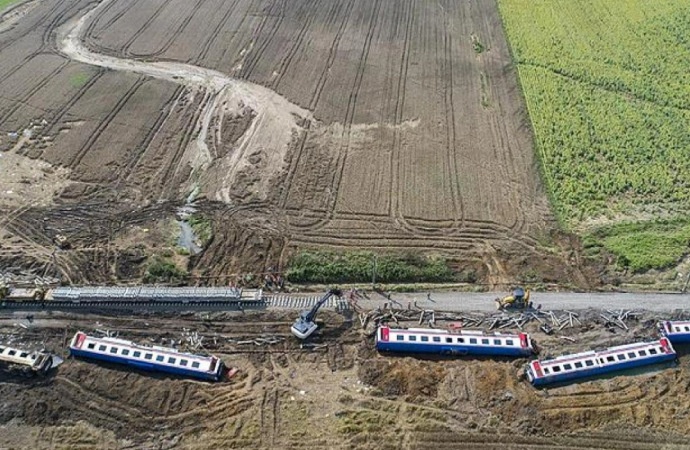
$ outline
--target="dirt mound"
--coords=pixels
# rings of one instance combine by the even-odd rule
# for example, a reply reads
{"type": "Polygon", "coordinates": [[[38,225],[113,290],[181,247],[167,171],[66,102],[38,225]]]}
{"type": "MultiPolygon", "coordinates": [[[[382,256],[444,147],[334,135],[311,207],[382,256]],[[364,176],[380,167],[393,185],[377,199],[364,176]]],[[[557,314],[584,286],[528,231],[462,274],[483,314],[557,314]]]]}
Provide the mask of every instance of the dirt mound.
{"type": "Polygon", "coordinates": [[[445,377],[446,371],[441,364],[432,365],[412,358],[393,359],[383,360],[378,359],[360,366],[358,373],[360,380],[368,385],[378,388],[383,395],[392,397],[403,396],[414,400],[420,397],[436,397],[438,385],[445,377]]]}

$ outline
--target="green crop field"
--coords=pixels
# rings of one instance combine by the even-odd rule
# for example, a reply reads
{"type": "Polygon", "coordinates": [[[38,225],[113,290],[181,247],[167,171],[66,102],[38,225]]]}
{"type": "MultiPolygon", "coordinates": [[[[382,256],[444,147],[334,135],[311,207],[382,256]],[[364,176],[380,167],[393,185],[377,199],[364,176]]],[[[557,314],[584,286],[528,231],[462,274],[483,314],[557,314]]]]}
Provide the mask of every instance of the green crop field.
{"type": "Polygon", "coordinates": [[[0,0],[0,13],[7,8],[23,0],[0,0]]]}
{"type": "MultiPolygon", "coordinates": [[[[598,223],[647,220],[656,216],[686,216],[690,210],[690,4],[685,0],[499,0],[500,11],[517,67],[535,135],[535,142],[542,164],[544,177],[557,215],[567,228],[591,230],[598,223]]],[[[636,254],[639,267],[648,267],[636,254]]]]}

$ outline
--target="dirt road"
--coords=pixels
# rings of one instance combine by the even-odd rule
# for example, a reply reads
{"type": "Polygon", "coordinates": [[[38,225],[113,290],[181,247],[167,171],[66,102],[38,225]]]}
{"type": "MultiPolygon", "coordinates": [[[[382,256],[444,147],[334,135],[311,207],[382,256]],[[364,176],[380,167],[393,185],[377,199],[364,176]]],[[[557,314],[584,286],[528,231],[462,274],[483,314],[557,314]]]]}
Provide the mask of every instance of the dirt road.
{"type": "MultiPolygon", "coordinates": [[[[607,309],[644,309],[657,312],[668,312],[676,310],[690,309],[690,294],[598,293],[533,293],[531,297],[535,305],[541,304],[543,309],[550,310],[581,310],[590,308],[607,309]]],[[[491,311],[496,309],[493,299],[507,295],[505,292],[463,293],[441,292],[442,293],[431,293],[429,300],[427,293],[391,294],[391,301],[377,294],[371,294],[371,300],[359,300],[359,305],[365,308],[374,308],[388,301],[397,302],[399,307],[405,307],[411,302],[421,308],[452,311],[491,311]]]]}

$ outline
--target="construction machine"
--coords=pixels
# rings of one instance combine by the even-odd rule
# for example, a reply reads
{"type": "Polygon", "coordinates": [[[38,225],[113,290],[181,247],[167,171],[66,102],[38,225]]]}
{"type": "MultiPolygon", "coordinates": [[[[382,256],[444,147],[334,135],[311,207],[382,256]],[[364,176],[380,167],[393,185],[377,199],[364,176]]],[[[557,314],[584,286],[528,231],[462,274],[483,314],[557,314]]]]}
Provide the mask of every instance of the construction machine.
{"type": "Polygon", "coordinates": [[[320,308],[333,296],[341,297],[342,293],[339,289],[330,289],[309,311],[303,311],[292,326],[291,329],[293,335],[302,340],[307,338],[317,330],[318,326],[315,321],[316,316],[320,308]]]}
{"type": "Polygon", "coordinates": [[[512,294],[502,298],[496,298],[495,301],[498,310],[523,309],[529,309],[534,307],[530,299],[530,293],[529,289],[526,290],[521,287],[518,287],[513,290],[512,294]]]}

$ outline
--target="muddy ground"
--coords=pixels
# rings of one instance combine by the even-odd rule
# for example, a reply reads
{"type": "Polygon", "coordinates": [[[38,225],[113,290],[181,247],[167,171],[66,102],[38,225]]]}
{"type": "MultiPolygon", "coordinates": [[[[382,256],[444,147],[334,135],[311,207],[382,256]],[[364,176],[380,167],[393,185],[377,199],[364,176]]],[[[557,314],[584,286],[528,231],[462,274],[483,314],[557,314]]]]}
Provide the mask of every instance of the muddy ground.
{"type": "MultiPolygon", "coordinates": [[[[632,449],[685,448],[690,429],[690,354],[681,348],[678,366],[580,383],[560,388],[536,390],[518,376],[527,360],[439,359],[378,355],[374,350],[370,329],[362,330],[358,318],[329,312],[320,316],[326,326],[314,342],[316,348],[302,349],[288,331],[294,312],[267,312],[240,314],[139,315],[129,318],[59,314],[38,314],[30,324],[21,314],[0,317],[1,341],[30,348],[44,346],[66,357],[65,344],[75,331],[118,330],[121,337],[144,342],[185,347],[189,333],[199,332],[206,350],[221,355],[228,364],[241,370],[228,382],[209,383],[138,372],[112,365],[69,359],[48,377],[29,377],[10,371],[0,373],[1,421],[0,447],[6,448],[305,448],[436,448],[443,446],[474,448],[609,448],[632,449]],[[237,344],[242,341],[271,336],[280,341],[271,345],[237,344]]],[[[584,324],[549,337],[536,330],[537,323],[528,325],[544,356],[623,343],[654,336],[655,317],[648,312],[637,321],[629,321],[630,331],[608,332],[597,319],[598,311],[583,312],[584,324]]]]}

